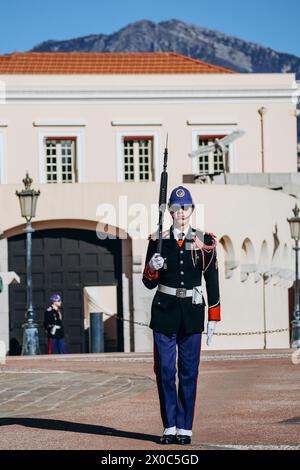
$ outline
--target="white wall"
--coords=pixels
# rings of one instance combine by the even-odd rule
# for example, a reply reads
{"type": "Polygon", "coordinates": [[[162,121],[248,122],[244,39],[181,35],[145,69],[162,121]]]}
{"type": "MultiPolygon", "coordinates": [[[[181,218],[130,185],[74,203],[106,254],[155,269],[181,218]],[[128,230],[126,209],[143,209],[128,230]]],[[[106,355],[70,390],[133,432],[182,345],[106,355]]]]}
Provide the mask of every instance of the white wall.
{"type": "Polygon", "coordinates": [[[41,155],[41,135],[79,135],[80,182],[116,182],[118,177],[118,145],[120,135],[138,133],[155,135],[155,162],[161,161],[167,132],[169,136],[170,176],[175,179],[192,172],[193,164],[187,153],[192,151],[193,135],[198,132],[228,132],[238,128],[245,130],[246,134],[233,145],[232,172],[261,172],[261,136],[259,108],[263,106],[267,109],[264,126],[265,154],[265,172],[296,172],[296,119],[295,115],[297,87],[294,74],[201,74],[197,75],[75,76],[18,76],[4,75],[0,76],[6,85],[6,102],[0,109],[0,121],[6,123],[5,134],[4,159],[6,163],[2,180],[12,184],[21,181],[27,168],[36,182],[40,181],[41,155]]]}

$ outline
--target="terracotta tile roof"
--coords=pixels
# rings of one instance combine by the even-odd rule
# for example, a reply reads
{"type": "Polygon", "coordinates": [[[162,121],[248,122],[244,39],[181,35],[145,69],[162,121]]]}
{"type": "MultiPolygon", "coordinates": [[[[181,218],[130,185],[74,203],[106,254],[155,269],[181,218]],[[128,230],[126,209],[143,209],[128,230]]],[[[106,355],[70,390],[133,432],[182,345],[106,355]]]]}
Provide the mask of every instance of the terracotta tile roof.
{"type": "Polygon", "coordinates": [[[189,74],[218,73],[234,73],[234,71],[210,64],[200,60],[192,58],[172,52],[137,52],[117,53],[119,52],[108,53],[64,52],[17,52],[15,53],[0,55],[0,74],[180,74],[185,73],[189,74]]]}

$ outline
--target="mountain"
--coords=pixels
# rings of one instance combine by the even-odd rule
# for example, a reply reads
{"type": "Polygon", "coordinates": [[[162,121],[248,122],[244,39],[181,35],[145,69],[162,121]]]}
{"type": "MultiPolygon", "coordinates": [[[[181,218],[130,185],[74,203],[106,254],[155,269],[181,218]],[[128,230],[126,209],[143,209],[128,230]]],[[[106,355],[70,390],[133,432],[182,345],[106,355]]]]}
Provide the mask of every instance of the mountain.
{"type": "Polygon", "coordinates": [[[173,51],[241,72],[266,72],[294,72],[300,76],[300,58],[290,54],[278,52],[255,43],[245,41],[214,30],[186,23],[180,20],[172,19],[172,20],[156,23],[147,20],[143,20],[130,24],[116,32],[108,35],[100,34],[95,34],[67,40],[48,40],[35,46],[31,51],[42,52],[119,52],[142,51],[173,51]]]}

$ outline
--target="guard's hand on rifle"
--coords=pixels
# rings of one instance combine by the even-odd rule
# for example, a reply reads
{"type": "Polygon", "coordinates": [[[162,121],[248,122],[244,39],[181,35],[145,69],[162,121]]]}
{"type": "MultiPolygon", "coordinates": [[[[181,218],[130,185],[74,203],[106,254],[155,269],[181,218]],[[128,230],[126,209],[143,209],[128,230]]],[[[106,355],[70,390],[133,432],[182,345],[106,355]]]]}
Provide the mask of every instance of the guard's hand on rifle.
{"type": "Polygon", "coordinates": [[[149,262],[149,267],[151,272],[154,272],[162,268],[164,263],[164,259],[159,253],[155,253],[152,257],[149,262]]]}
{"type": "Polygon", "coordinates": [[[217,321],[210,320],[212,321],[208,321],[207,328],[207,346],[210,346],[212,341],[212,339],[215,329],[217,322],[217,321]]]}

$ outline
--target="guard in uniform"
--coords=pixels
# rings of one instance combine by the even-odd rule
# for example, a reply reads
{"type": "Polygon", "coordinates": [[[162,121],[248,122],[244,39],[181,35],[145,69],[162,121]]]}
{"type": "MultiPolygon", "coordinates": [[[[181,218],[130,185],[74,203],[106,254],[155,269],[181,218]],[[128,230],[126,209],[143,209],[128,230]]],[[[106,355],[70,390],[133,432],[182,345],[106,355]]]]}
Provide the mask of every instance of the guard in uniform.
{"type": "Polygon", "coordinates": [[[44,327],[47,334],[48,340],[48,354],[56,354],[54,353],[65,354],[64,335],[64,329],[62,317],[62,313],[60,308],[62,304],[61,298],[59,294],[55,294],[50,297],[51,304],[45,312],[44,319],[44,327]]]}
{"type": "Polygon", "coordinates": [[[153,331],[154,359],[154,367],[160,403],[160,409],[164,430],[160,443],[165,444],[191,444],[191,439],[197,389],[198,370],[201,347],[201,337],[204,330],[205,312],[205,300],[203,296],[202,273],[205,278],[208,306],[207,344],[210,345],[216,324],[220,319],[220,306],[218,268],[216,248],[216,238],[214,234],[192,228],[189,222],[194,206],[190,192],[182,185],[172,191],[167,205],[173,219],[173,225],[163,233],[162,253],[157,253],[157,233],[150,235],[143,274],[143,284],[150,289],[158,288],[152,302],[150,327],[153,331]],[[176,388],[176,345],[178,349],[178,394],[176,388]]]}

